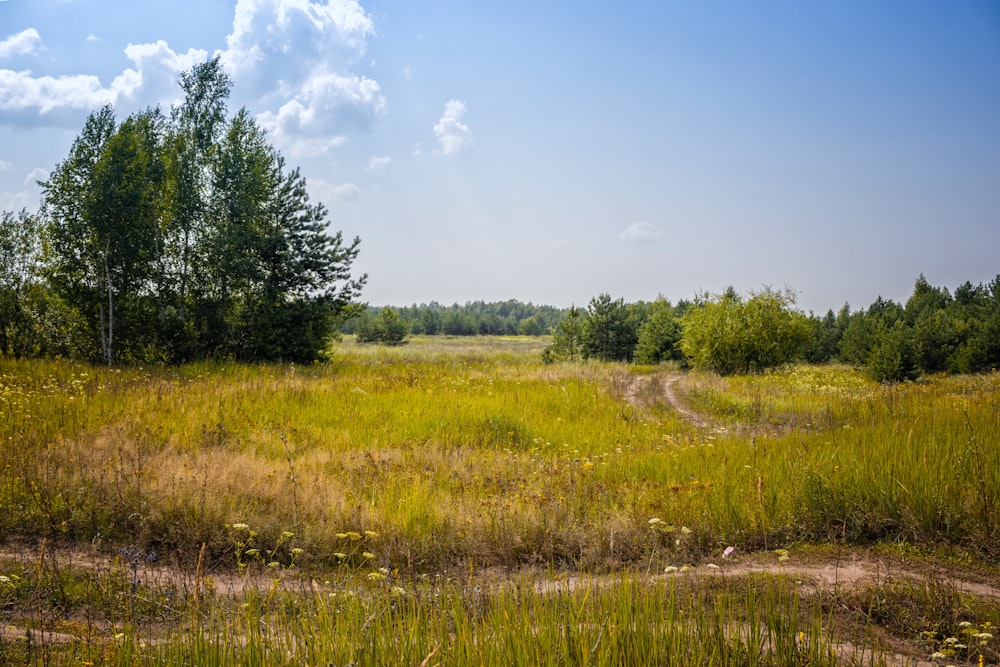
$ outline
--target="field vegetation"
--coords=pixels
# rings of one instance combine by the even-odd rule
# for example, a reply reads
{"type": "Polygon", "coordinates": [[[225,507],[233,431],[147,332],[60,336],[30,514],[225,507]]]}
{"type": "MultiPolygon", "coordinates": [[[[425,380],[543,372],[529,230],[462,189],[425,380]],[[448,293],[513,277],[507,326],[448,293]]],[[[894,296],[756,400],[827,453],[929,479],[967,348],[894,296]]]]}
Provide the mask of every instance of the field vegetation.
{"type": "Polygon", "coordinates": [[[429,338],[390,348],[339,343],[326,363],[257,365],[209,362],[172,367],[103,368],[61,360],[0,360],[0,531],[6,547],[0,558],[1,657],[11,664],[371,664],[892,664],[898,654],[943,664],[998,664],[996,628],[1000,623],[1000,375],[929,376],[906,384],[880,385],[848,366],[790,366],[750,377],[606,363],[542,363],[543,338],[429,338]]]}

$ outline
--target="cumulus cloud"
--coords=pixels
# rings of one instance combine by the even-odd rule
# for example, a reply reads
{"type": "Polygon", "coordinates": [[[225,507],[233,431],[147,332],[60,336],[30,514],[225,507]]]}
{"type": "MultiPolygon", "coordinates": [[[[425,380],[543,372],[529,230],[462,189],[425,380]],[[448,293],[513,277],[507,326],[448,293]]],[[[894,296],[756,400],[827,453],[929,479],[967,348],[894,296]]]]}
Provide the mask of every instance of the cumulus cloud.
{"type": "Polygon", "coordinates": [[[256,81],[267,90],[278,80],[292,87],[311,78],[315,67],[323,63],[332,70],[342,70],[365,54],[368,38],[374,31],[373,22],[356,0],[329,0],[325,2],[312,2],[308,0],[237,0],[232,31],[227,38],[228,49],[221,55],[234,77],[242,81],[256,81]]]}
{"type": "Polygon", "coordinates": [[[452,154],[461,152],[474,147],[470,127],[461,120],[466,112],[466,107],[464,102],[457,100],[451,100],[446,103],[443,115],[433,127],[441,146],[441,151],[445,154],[452,154]]]}
{"type": "Polygon", "coordinates": [[[663,235],[663,231],[647,221],[637,221],[630,225],[621,233],[619,237],[621,241],[629,243],[647,241],[657,239],[663,235]]]}
{"type": "Polygon", "coordinates": [[[42,43],[41,37],[37,30],[33,28],[29,28],[0,41],[0,59],[21,55],[27,55],[35,53],[42,43]]]}
{"type": "MultiPolygon", "coordinates": [[[[375,24],[356,0],[237,0],[231,33],[226,38],[227,48],[217,54],[234,81],[234,103],[262,109],[257,118],[279,148],[296,156],[320,155],[343,143],[352,131],[367,130],[386,112],[386,101],[377,81],[353,71],[364,55],[375,24]]],[[[167,106],[180,101],[179,74],[210,57],[206,51],[193,49],[183,54],[174,52],[165,41],[148,44],[129,44],[123,51],[133,66],[125,69],[108,84],[91,75],[35,76],[30,72],[0,69],[0,122],[37,124],[42,117],[50,124],[79,123],[79,114],[109,104],[129,110],[155,104],[167,106]]],[[[0,56],[37,48],[42,39],[33,29],[0,42],[0,56]]]]}
{"type": "Polygon", "coordinates": [[[259,123],[271,133],[272,138],[280,145],[289,148],[295,155],[311,155],[322,154],[346,141],[345,132],[349,129],[368,129],[384,111],[385,103],[377,82],[367,78],[334,74],[316,74],[313,78],[305,82],[293,98],[281,105],[277,112],[265,111],[258,116],[259,123]]]}
{"type": "Polygon", "coordinates": [[[376,172],[380,171],[392,162],[392,158],[389,156],[372,156],[369,160],[367,166],[364,168],[368,171],[372,171],[376,172]]]}
{"type": "Polygon", "coordinates": [[[324,153],[343,143],[351,130],[368,130],[385,112],[387,104],[377,81],[351,71],[367,50],[367,41],[374,30],[373,22],[356,0],[329,0],[323,3],[304,0],[239,0],[236,5],[232,32],[227,38],[228,49],[220,54],[238,89],[268,104],[272,108],[257,117],[279,146],[301,156],[324,153]]]}
{"type": "Polygon", "coordinates": [[[56,122],[62,111],[91,111],[107,104],[124,104],[134,107],[174,101],[171,96],[176,97],[176,81],[178,73],[207,58],[207,52],[193,49],[184,54],[175,53],[163,40],[154,44],[128,45],[123,51],[136,67],[126,69],[107,86],[103,85],[98,77],[90,75],[35,76],[29,71],[0,70],[0,112],[9,118],[24,117],[26,112],[33,112],[43,117],[51,116],[56,122]]]}

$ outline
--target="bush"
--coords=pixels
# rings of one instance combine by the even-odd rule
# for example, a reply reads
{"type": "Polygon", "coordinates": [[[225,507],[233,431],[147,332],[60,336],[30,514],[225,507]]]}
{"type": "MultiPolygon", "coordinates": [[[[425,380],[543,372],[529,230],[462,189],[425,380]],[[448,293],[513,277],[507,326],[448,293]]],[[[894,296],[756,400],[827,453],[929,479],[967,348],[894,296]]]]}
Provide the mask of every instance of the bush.
{"type": "Polygon", "coordinates": [[[409,327],[391,307],[384,307],[377,316],[372,317],[366,313],[362,315],[357,324],[355,330],[357,341],[361,343],[374,343],[392,346],[401,345],[409,332],[409,327]]]}
{"type": "Polygon", "coordinates": [[[779,292],[766,287],[762,292],[752,293],[746,301],[731,289],[721,295],[706,300],[690,309],[682,319],[681,349],[696,368],[711,369],[723,375],[761,371],[793,361],[801,356],[811,338],[812,331],[807,317],[799,311],[793,309],[795,295],[789,290],[779,292]]]}

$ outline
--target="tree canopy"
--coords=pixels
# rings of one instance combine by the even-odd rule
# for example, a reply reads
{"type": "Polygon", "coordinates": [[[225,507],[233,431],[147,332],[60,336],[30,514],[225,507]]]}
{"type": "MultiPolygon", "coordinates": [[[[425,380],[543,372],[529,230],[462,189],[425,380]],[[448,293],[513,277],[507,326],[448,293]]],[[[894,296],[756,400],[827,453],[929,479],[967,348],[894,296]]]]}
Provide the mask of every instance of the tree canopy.
{"type": "Polygon", "coordinates": [[[166,117],[156,108],[133,114],[119,122],[110,105],[90,115],[65,160],[59,163],[42,186],[44,196],[37,227],[46,250],[37,270],[55,297],[84,322],[95,357],[105,362],[156,360],[178,361],[213,356],[252,360],[265,359],[311,360],[317,357],[360,293],[366,277],[353,278],[350,269],[359,251],[359,238],[347,244],[340,233],[329,234],[326,208],[309,202],[305,180],[297,169],[290,169],[245,108],[228,117],[226,106],[231,85],[217,58],[198,65],[180,77],[186,99],[166,117]]]}

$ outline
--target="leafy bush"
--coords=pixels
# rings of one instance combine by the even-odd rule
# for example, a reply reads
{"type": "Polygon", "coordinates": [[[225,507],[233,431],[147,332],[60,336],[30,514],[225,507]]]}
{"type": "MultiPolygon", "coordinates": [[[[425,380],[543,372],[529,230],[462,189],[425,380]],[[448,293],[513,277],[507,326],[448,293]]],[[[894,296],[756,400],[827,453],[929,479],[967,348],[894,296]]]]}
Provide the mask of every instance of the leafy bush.
{"type": "Polygon", "coordinates": [[[696,368],[710,369],[725,375],[760,371],[793,361],[800,356],[811,339],[812,329],[806,316],[793,308],[795,301],[794,294],[789,290],[781,292],[766,288],[745,300],[732,289],[721,295],[707,299],[689,310],[682,319],[683,332],[681,337],[680,348],[696,368]]]}
{"type": "Polygon", "coordinates": [[[375,318],[367,314],[362,315],[356,326],[355,332],[358,342],[365,343],[375,343],[392,346],[401,345],[409,332],[409,327],[391,307],[384,307],[375,318]]]}

